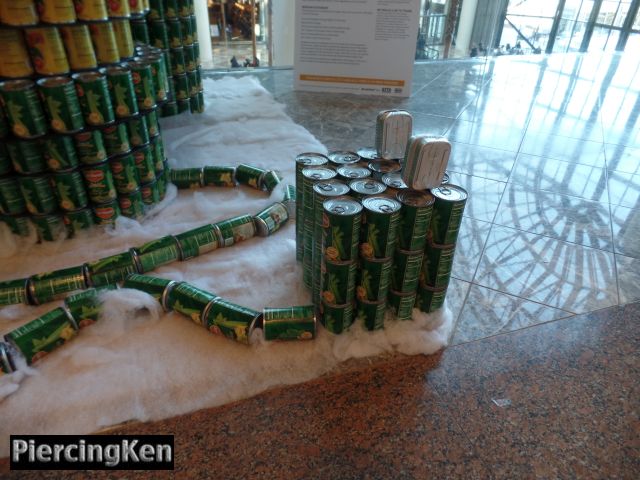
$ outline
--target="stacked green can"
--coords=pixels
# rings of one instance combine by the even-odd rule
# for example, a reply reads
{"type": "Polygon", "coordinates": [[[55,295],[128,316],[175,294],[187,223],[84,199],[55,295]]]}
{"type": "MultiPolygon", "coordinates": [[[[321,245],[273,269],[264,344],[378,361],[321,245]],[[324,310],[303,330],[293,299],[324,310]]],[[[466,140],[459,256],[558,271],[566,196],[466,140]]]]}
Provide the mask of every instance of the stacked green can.
{"type": "Polygon", "coordinates": [[[161,116],[171,116],[188,110],[194,113],[200,113],[204,111],[204,100],[202,84],[202,74],[200,62],[199,44],[197,40],[197,28],[193,0],[150,0],[150,10],[145,18],[136,18],[131,20],[131,28],[134,40],[141,44],[138,49],[144,48],[143,45],[149,45],[159,49],[169,65],[169,101],[162,107],[161,116]]]}

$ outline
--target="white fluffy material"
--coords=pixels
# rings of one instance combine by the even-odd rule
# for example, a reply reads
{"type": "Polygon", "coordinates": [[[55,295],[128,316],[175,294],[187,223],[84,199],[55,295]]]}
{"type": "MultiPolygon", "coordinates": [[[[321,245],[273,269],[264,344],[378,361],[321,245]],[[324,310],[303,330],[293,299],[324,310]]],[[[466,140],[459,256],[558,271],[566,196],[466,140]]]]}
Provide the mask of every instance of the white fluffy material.
{"type": "MultiPolygon", "coordinates": [[[[128,420],[155,420],[240,399],[278,385],[298,383],[317,377],[348,358],[369,356],[393,351],[409,354],[431,354],[445,345],[453,324],[449,307],[429,316],[415,311],[414,321],[389,322],[384,331],[368,332],[357,325],[348,333],[336,337],[320,327],[317,339],[307,342],[274,343],[264,341],[260,331],[254,332],[254,346],[248,347],[213,335],[177,313],[164,314],[150,295],[128,289],[104,294],[105,306],[97,324],[82,330],[79,336],[41,361],[33,370],[23,365],[19,373],[0,378],[1,457],[7,454],[9,433],[52,434],[87,433],[128,420]]],[[[288,183],[294,183],[294,156],[303,151],[327,151],[307,130],[293,123],[265,89],[253,78],[227,78],[205,81],[207,111],[202,115],[186,115],[162,120],[166,151],[173,167],[247,163],[279,170],[288,183]]],[[[115,253],[167,234],[174,234],[238,214],[255,213],[282,197],[282,187],[270,195],[244,187],[232,189],[214,188],[178,192],[170,186],[166,200],[141,222],[123,218],[110,231],[96,229],[69,240],[36,245],[35,238],[19,239],[0,228],[1,281],[75,265],[115,253]]],[[[158,269],[154,274],[177,280],[184,280],[240,304],[260,310],[265,306],[305,305],[311,301],[302,284],[301,268],[295,261],[295,227],[291,221],[272,237],[255,239],[184,262],[178,262],[158,269]]],[[[0,330],[2,334],[58,306],[61,302],[34,307],[17,305],[0,308],[0,330]]]]}

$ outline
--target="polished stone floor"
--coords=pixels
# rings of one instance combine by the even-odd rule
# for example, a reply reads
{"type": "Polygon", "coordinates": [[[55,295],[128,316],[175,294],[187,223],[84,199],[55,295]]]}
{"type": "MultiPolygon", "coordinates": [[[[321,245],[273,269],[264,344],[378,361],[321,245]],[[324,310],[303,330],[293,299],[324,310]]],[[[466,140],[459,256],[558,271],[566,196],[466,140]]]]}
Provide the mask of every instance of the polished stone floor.
{"type": "Polygon", "coordinates": [[[412,97],[405,99],[297,92],[292,90],[292,70],[257,70],[253,72],[277,100],[285,104],[290,117],[308,129],[329,149],[353,149],[374,144],[375,118],[380,110],[394,108],[407,109],[414,117],[414,133],[445,135],[453,144],[449,168],[452,182],[465,187],[470,194],[456,254],[452,281],[448,296],[457,320],[451,341],[457,344],[561,318],[640,300],[640,67],[637,55],[571,55],[511,56],[492,59],[423,63],[415,66],[412,97]]]}

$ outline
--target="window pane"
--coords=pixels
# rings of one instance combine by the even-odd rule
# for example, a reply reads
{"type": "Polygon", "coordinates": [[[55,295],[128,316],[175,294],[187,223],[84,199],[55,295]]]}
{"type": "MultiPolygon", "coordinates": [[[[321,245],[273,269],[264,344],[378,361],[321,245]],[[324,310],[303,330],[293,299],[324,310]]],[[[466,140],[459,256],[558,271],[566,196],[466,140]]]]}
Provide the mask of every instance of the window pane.
{"type": "Polygon", "coordinates": [[[558,1],[523,0],[509,0],[508,14],[534,16],[540,16],[553,17],[555,14],[558,1]]]}

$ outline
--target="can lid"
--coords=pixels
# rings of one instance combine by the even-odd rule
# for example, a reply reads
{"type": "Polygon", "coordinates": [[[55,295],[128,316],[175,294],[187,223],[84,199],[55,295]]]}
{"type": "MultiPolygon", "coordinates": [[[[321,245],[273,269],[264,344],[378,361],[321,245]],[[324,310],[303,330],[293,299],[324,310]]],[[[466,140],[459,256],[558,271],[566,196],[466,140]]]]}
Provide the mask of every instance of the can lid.
{"type": "Polygon", "coordinates": [[[445,172],[442,179],[441,183],[444,184],[448,184],[450,180],[450,176],[449,176],[448,172],[445,171],[445,172]]]}
{"type": "Polygon", "coordinates": [[[432,189],[431,192],[433,196],[440,200],[450,201],[452,202],[463,201],[468,198],[468,194],[466,190],[456,185],[450,184],[446,184],[439,187],[432,189]]]}
{"type": "Polygon", "coordinates": [[[323,203],[323,207],[325,211],[338,215],[347,216],[354,215],[362,211],[362,205],[357,201],[353,199],[347,198],[336,198],[327,200],[323,203]]]}
{"type": "Polygon", "coordinates": [[[362,158],[360,159],[371,160],[375,160],[380,158],[375,147],[364,147],[359,149],[358,149],[356,153],[362,158]]]}
{"type": "Polygon", "coordinates": [[[253,220],[255,228],[258,234],[258,236],[264,237],[269,236],[269,228],[266,222],[262,219],[258,217],[253,217],[253,220]]]}
{"type": "Polygon", "coordinates": [[[368,168],[357,166],[348,165],[344,165],[337,168],[338,174],[342,176],[347,178],[358,179],[366,178],[370,176],[371,172],[368,168]]]}
{"type": "Polygon", "coordinates": [[[103,78],[104,78],[104,74],[100,72],[95,72],[91,71],[93,72],[88,72],[76,73],[72,75],[73,80],[78,80],[84,82],[97,80],[103,78]]]}
{"type": "Polygon", "coordinates": [[[329,168],[321,167],[309,167],[311,168],[306,168],[302,170],[303,177],[315,180],[328,180],[333,178],[338,175],[335,171],[329,168]]]}
{"type": "Polygon", "coordinates": [[[63,76],[56,76],[54,77],[42,78],[37,81],[38,86],[45,87],[53,87],[68,84],[73,82],[70,78],[63,76]]]}
{"type": "Polygon", "coordinates": [[[374,195],[382,193],[387,189],[387,186],[382,183],[375,180],[369,179],[361,179],[352,181],[349,185],[352,190],[357,193],[368,195],[374,195]]]}
{"type": "Polygon", "coordinates": [[[25,90],[35,86],[34,82],[30,80],[23,79],[21,80],[11,80],[5,81],[0,83],[0,89],[7,91],[14,91],[25,90]]]}
{"type": "Polygon", "coordinates": [[[373,212],[379,213],[390,214],[396,212],[400,210],[401,206],[400,202],[391,198],[380,196],[373,196],[365,198],[362,202],[363,207],[373,212]]]}
{"type": "Polygon", "coordinates": [[[313,187],[314,192],[320,195],[325,196],[332,196],[330,197],[340,196],[348,194],[350,190],[349,186],[338,180],[333,179],[331,180],[323,181],[316,184],[313,187]]]}
{"type": "Polygon", "coordinates": [[[0,342],[0,360],[5,370],[12,372],[16,370],[11,360],[11,357],[9,353],[9,345],[3,342],[0,342]]]}
{"type": "Polygon", "coordinates": [[[428,206],[434,203],[435,199],[431,193],[427,192],[405,189],[397,193],[397,198],[401,203],[409,206],[418,207],[428,206]]]}
{"type": "Polygon", "coordinates": [[[348,164],[356,163],[360,161],[360,157],[357,153],[349,151],[333,151],[328,154],[328,158],[332,163],[341,165],[348,164]]]}
{"type": "Polygon", "coordinates": [[[398,161],[392,160],[376,160],[368,163],[368,167],[370,170],[379,173],[388,173],[400,171],[402,167],[398,161]]]}
{"type": "Polygon", "coordinates": [[[389,187],[400,189],[404,189],[409,188],[404,181],[403,181],[399,172],[393,172],[391,173],[387,173],[382,176],[382,182],[389,187]]]}
{"type": "Polygon", "coordinates": [[[318,165],[324,165],[328,163],[329,159],[324,155],[319,153],[311,152],[306,152],[300,154],[296,156],[296,163],[309,166],[318,165]]]}

